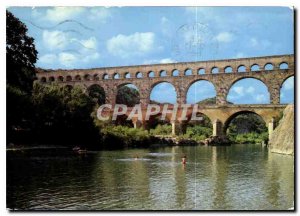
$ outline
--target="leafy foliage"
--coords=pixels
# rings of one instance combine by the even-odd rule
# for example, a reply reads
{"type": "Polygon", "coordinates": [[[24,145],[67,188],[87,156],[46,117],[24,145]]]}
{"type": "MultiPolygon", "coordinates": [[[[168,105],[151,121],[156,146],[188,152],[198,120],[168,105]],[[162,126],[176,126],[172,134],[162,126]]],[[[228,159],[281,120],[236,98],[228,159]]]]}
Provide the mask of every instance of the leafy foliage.
{"type": "Polygon", "coordinates": [[[172,126],[168,124],[158,124],[154,129],[150,129],[150,134],[153,135],[170,135],[172,132],[172,126]]]}
{"type": "Polygon", "coordinates": [[[130,107],[132,107],[136,104],[139,104],[140,98],[138,90],[137,90],[134,88],[126,86],[123,86],[119,88],[118,91],[116,98],[116,103],[119,104],[124,104],[130,107]]]}
{"type": "Polygon", "coordinates": [[[54,85],[41,85],[36,82],[33,89],[32,100],[35,114],[33,124],[33,130],[40,134],[49,134],[49,130],[58,136],[60,135],[63,137],[67,136],[69,140],[73,140],[82,139],[93,131],[94,127],[93,121],[91,114],[95,105],[94,101],[81,90],[78,86],[71,89],[53,84],[54,85]]]}
{"type": "Polygon", "coordinates": [[[99,105],[101,105],[105,103],[105,93],[103,88],[98,85],[93,85],[88,88],[88,93],[91,99],[92,97],[93,101],[99,105]]]}
{"type": "Polygon", "coordinates": [[[241,143],[258,143],[263,141],[267,141],[268,137],[268,130],[266,126],[264,121],[257,115],[253,113],[246,113],[238,116],[233,119],[230,123],[227,130],[227,135],[232,142],[241,143]]]}
{"type": "Polygon", "coordinates": [[[35,78],[34,65],[37,59],[37,51],[36,51],[33,38],[28,36],[27,33],[28,30],[24,23],[23,23],[11,13],[8,11],[6,11],[6,53],[7,75],[7,83],[13,86],[19,87],[22,90],[26,92],[30,92],[32,88],[32,84],[35,78]]]}
{"type": "Polygon", "coordinates": [[[140,146],[140,147],[145,145],[149,143],[150,137],[148,133],[148,131],[142,129],[136,128],[132,128],[124,126],[118,125],[120,126],[109,125],[107,126],[102,128],[101,131],[104,147],[112,149],[115,148],[129,147],[140,146]]]}
{"type": "Polygon", "coordinates": [[[192,139],[196,141],[201,141],[207,138],[212,135],[212,129],[211,127],[207,127],[199,125],[196,125],[192,126],[188,126],[186,132],[182,137],[188,139],[192,139]]]}

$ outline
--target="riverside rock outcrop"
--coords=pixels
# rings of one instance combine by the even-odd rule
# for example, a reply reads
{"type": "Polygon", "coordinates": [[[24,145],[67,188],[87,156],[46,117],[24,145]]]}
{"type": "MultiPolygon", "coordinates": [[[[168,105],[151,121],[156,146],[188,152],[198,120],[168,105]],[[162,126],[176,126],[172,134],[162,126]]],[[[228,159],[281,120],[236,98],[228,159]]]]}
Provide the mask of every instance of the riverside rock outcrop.
{"type": "Polygon", "coordinates": [[[294,127],[295,129],[294,120],[294,105],[291,104],[286,107],[283,114],[283,118],[280,120],[279,124],[275,129],[269,141],[269,146],[270,152],[283,154],[294,155],[294,127]]]}

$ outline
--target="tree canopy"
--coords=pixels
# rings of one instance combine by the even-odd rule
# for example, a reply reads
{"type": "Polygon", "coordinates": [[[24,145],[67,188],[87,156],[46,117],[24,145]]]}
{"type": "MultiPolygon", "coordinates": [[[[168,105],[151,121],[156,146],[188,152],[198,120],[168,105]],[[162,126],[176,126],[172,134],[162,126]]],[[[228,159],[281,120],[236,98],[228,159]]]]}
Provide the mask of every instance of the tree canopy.
{"type": "Polygon", "coordinates": [[[30,92],[32,88],[32,84],[35,78],[34,64],[36,63],[37,59],[37,51],[34,44],[34,39],[28,35],[28,30],[25,24],[23,23],[10,12],[6,10],[6,53],[7,75],[7,84],[18,87],[23,91],[30,92]]]}

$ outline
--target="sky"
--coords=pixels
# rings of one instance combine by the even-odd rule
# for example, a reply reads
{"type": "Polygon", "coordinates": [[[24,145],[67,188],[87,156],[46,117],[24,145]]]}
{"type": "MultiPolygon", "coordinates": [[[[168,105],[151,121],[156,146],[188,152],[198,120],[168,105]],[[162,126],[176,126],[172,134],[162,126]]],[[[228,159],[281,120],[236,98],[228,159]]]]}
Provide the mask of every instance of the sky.
{"type": "MultiPolygon", "coordinates": [[[[89,68],[115,66],[181,62],[261,56],[271,55],[294,54],[293,43],[293,11],[287,7],[34,7],[11,7],[7,9],[28,26],[28,34],[34,38],[38,56],[37,67],[48,69],[58,69],[89,68]]],[[[256,80],[244,80],[237,82],[232,88],[228,98],[235,103],[269,103],[269,97],[264,85],[256,80]]],[[[161,102],[169,102],[174,103],[177,95],[170,85],[163,83],[154,89],[151,95],[155,99],[161,102]],[[159,94],[162,90],[166,94],[159,94]]],[[[209,83],[193,85],[188,94],[188,102],[204,99],[215,94],[209,83]]],[[[282,89],[281,96],[283,102],[288,103],[293,101],[293,80],[287,82],[282,89]]]]}

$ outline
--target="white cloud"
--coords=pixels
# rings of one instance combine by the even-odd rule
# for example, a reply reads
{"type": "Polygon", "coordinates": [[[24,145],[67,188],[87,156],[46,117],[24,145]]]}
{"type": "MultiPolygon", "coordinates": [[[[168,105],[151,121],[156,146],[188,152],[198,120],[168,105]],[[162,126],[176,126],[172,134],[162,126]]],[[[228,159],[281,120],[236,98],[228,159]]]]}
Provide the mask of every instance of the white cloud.
{"type": "Polygon", "coordinates": [[[232,33],[226,32],[222,32],[220,33],[215,37],[218,42],[225,43],[231,42],[234,38],[234,35],[232,33]]]}
{"type": "Polygon", "coordinates": [[[255,88],[252,86],[251,86],[246,89],[246,93],[253,94],[255,92],[255,88]]]}
{"type": "Polygon", "coordinates": [[[90,37],[89,39],[85,40],[80,40],[80,41],[86,48],[91,49],[96,49],[97,45],[97,41],[95,37],[90,37]]]}
{"type": "Polygon", "coordinates": [[[254,47],[258,46],[258,42],[256,38],[251,38],[250,41],[251,46],[254,47]]]}
{"type": "Polygon", "coordinates": [[[85,8],[83,7],[75,7],[71,6],[73,7],[54,7],[46,11],[46,14],[44,18],[45,18],[50,21],[55,22],[60,22],[67,19],[73,18],[85,11],[85,8]]]}
{"type": "Polygon", "coordinates": [[[238,52],[236,56],[233,58],[244,58],[245,56],[245,54],[241,52],[238,52]]]}
{"type": "Polygon", "coordinates": [[[134,56],[143,55],[154,50],[155,46],[155,34],[151,32],[139,33],[141,32],[137,32],[135,33],[130,35],[126,35],[120,34],[114,37],[113,37],[107,41],[107,49],[110,54],[124,58],[131,57],[129,56],[134,56]]]}
{"type": "Polygon", "coordinates": [[[237,93],[239,96],[243,96],[244,94],[244,87],[242,86],[235,86],[234,88],[233,86],[233,91],[237,93]]]}
{"type": "Polygon", "coordinates": [[[172,32],[171,23],[168,18],[167,18],[163,16],[161,19],[161,22],[160,20],[162,34],[168,37],[171,37],[172,36],[172,32]]]}
{"type": "Polygon", "coordinates": [[[163,64],[172,63],[176,63],[177,61],[173,59],[169,58],[165,58],[163,59],[158,59],[146,60],[142,63],[147,64],[156,64],[160,63],[163,64]]]}
{"type": "Polygon", "coordinates": [[[39,57],[38,61],[43,64],[50,64],[54,63],[57,59],[57,56],[54,54],[44,54],[46,55],[41,55],[43,56],[39,57]]]}
{"type": "Polygon", "coordinates": [[[60,64],[64,65],[62,66],[70,67],[74,66],[74,63],[78,61],[78,59],[74,54],[65,52],[63,52],[59,54],[58,57],[60,64]]]}
{"type": "Polygon", "coordinates": [[[271,42],[268,40],[262,39],[264,40],[259,40],[256,38],[251,38],[250,41],[249,45],[253,48],[260,49],[266,49],[271,46],[271,42]]]}
{"type": "Polygon", "coordinates": [[[163,64],[168,63],[175,63],[176,61],[170,58],[163,58],[165,59],[161,59],[159,62],[163,64]]]}
{"type": "Polygon", "coordinates": [[[98,52],[85,56],[82,60],[82,61],[87,63],[98,59],[100,58],[100,54],[98,52]]]}
{"type": "Polygon", "coordinates": [[[51,50],[60,49],[64,48],[69,42],[69,38],[68,37],[64,32],[60,31],[52,31],[44,30],[43,33],[42,38],[43,36],[43,43],[45,46],[46,47],[51,50]]]}
{"type": "Polygon", "coordinates": [[[88,17],[89,19],[95,21],[103,23],[106,23],[108,19],[112,18],[112,14],[111,9],[104,7],[98,7],[94,8],[91,8],[89,11],[90,13],[88,17]]]}
{"type": "Polygon", "coordinates": [[[266,100],[266,96],[263,94],[258,94],[257,96],[256,94],[255,100],[258,102],[265,102],[266,100]]]}

